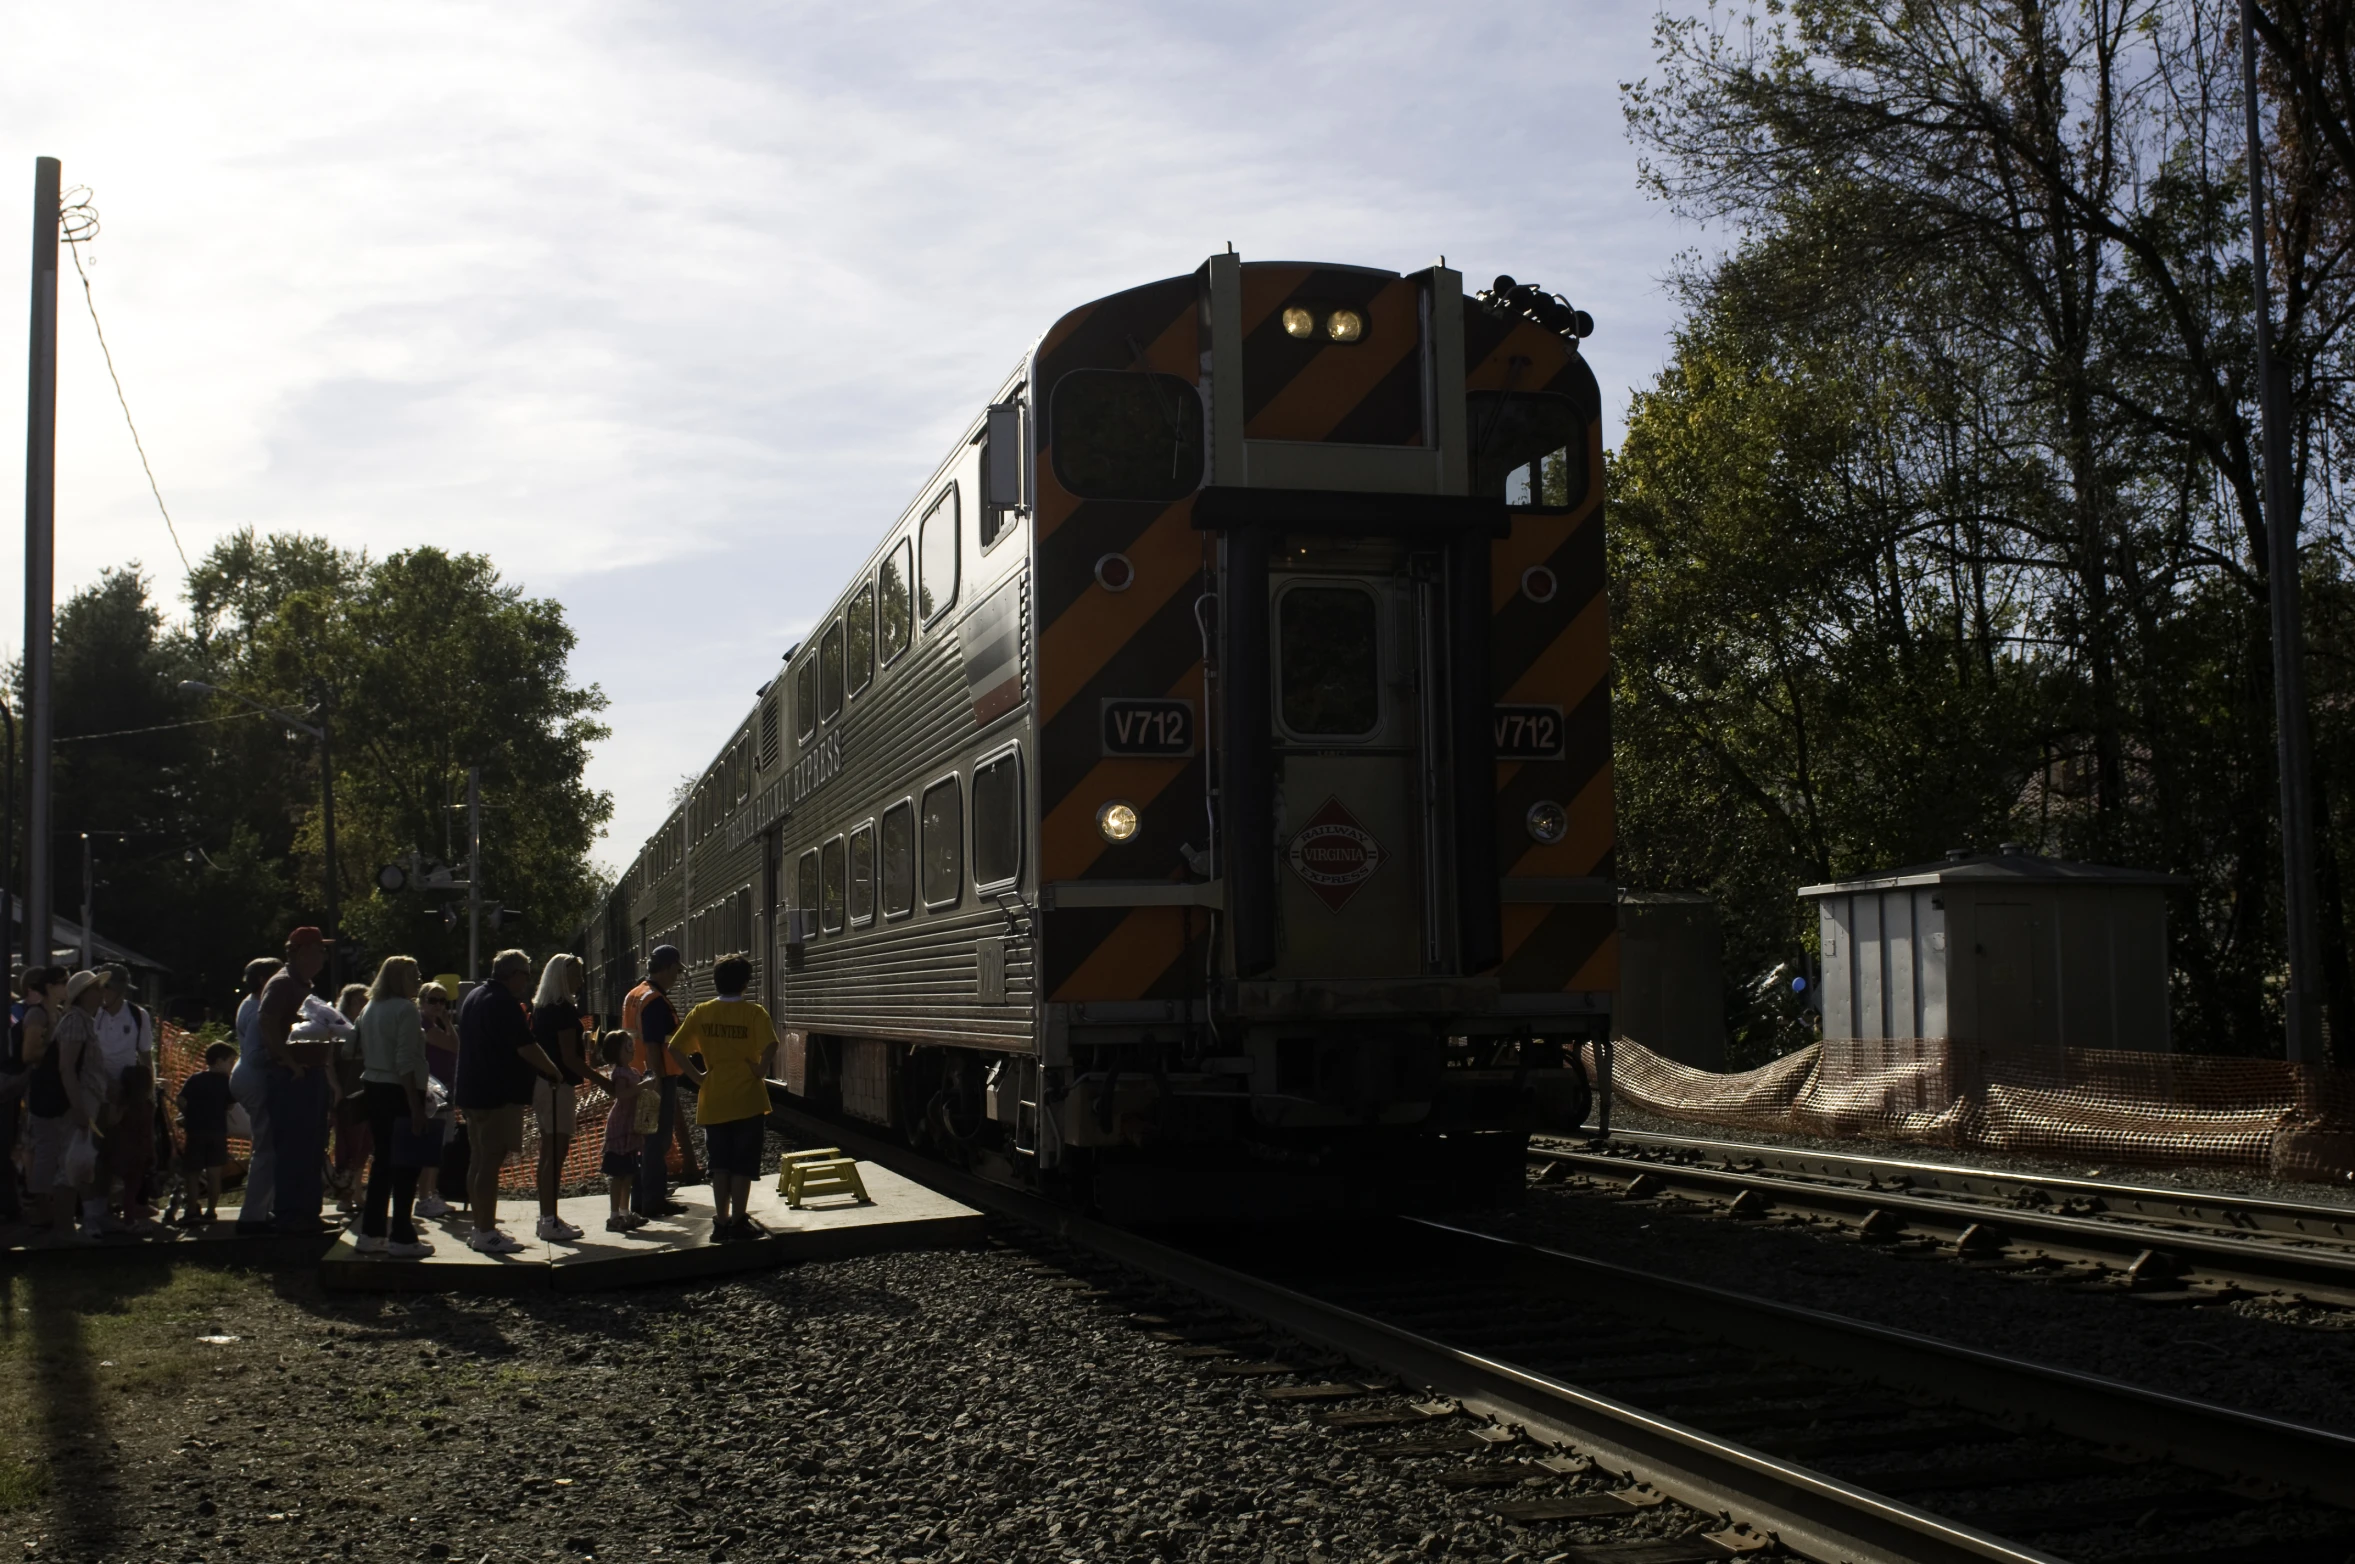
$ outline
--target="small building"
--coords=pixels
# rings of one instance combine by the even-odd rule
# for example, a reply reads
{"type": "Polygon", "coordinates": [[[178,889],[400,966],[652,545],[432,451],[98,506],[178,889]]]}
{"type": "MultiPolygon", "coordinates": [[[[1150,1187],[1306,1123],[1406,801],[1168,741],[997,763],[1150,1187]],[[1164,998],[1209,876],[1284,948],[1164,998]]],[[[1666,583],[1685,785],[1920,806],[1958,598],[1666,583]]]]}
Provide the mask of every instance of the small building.
{"type": "Polygon", "coordinates": [[[1798,895],[1817,904],[1822,964],[1820,989],[1825,1039],[1952,1039],[2012,1050],[2103,1049],[2170,1051],[2169,976],[2165,896],[2181,878],[2155,872],[2046,859],[2007,844],[1991,855],[1951,854],[1945,862],[1800,889],[1798,895]]]}
{"type": "Polygon", "coordinates": [[[1622,890],[1618,893],[1619,961],[1620,980],[1613,1020],[1614,1032],[1668,1059],[1702,1070],[1723,1071],[1726,1058],[1726,1032],[1722,972],[1722,936],[1715,903],[1707,896],[1691,893],[1622,890]]]}

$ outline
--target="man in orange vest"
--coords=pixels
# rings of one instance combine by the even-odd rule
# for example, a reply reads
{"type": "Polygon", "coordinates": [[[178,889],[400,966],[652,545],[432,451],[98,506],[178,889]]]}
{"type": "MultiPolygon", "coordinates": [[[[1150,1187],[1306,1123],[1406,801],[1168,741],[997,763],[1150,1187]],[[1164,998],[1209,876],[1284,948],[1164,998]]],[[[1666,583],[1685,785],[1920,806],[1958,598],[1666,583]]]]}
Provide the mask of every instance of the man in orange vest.
{"type": "Polygon", "coordinates": [[[631,1194],[633,1207],[648,1218],[679,1214],[687,1208],[669,1197],[667,1155],[674,1136],[681,1149],[681,1186],[704,1181],[697,1167],[692,1138],[678,1130],[677,1116],[681,1073],[666,1044],[680,1022],[667,993],[682,977],[683,961],[676,946],[657,945],[649,957],[649,976],[625,996],[621,1024],[636,1043],[634,1067],[658,1080],[660,1106],[658,1127],[647,1135],[639,1172],[631,1194]]]}

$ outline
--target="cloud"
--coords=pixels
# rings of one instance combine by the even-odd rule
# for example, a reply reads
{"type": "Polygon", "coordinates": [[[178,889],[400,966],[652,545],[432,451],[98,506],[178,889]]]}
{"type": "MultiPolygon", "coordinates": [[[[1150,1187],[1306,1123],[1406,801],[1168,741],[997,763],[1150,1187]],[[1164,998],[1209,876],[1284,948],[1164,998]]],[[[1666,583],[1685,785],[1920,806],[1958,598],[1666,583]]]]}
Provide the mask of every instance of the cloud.
{"type": "MultiPolygon", "coordinates": [[[[607,859],[622,864],[665,811],[671,781],[715,751],[771,669],[1005,371],[1054,317],[1087,298],[1190,268],[1231,239],[1245,255],[1419,267],[1443,251],[1476,282],[1502,269],[1565,290],[1600,323],[1591,347],[1612,416],[1660,359],[1671,313],[1656,281],[1686,235],[1636,193],[1615,84],[1645,69],[1649,7],[1506,4],[1478,13],[1401,5],[574,5],[18,7],[0,55],[0,171],[28,189],[33,154],[62,155],[68,182],[93,185],[106,227],[86,258],[132,404],[191,553],[239,525],[307,529],[378,550],[425,542],[485,551],[534,592],[563,598],[583,636],[575,670],[616,697],[592,779],[618,796],[607,859]]],[[[62,303],[59,594],[116,560],[173,561],[73,290],[62,303]]],[[[20,248],[0,256],[0,296],[25,297],[20,248]]],[[[21,379],[0,374],[0,421],[21,428],[21,379]]],[[[0,601],[20,600],[8,549],[0,601]]]]}

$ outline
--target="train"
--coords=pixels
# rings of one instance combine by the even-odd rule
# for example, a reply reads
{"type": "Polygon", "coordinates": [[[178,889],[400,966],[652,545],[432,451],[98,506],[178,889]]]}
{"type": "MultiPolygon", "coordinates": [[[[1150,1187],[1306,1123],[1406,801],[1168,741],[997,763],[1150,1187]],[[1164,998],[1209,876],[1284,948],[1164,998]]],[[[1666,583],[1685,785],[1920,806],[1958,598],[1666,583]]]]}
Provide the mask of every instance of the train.
{"type": "Polygon", "coordinates": [[[1081,304],[1046,329],[952,444],[577,935],[595,997],[615,1013],[657,944],[685,953],[685,999],[705,996],[718,958],[745,952],[782,1035],[774,1093],[974,1170],[1123,1220],[1174,1221],[1286,1216],[1511,1199],[1532,1129],[1577,1125],[1588,1108],[1582,1046],[1608,1040],[1618,961],[1599,388],[1579,348],[1593,321],[1558,295],[1505,276],[1474,294],[1444,261],[1408,274],[1354,265],[1243,261],[1230,247],[1196,269],[1081,304]]]}

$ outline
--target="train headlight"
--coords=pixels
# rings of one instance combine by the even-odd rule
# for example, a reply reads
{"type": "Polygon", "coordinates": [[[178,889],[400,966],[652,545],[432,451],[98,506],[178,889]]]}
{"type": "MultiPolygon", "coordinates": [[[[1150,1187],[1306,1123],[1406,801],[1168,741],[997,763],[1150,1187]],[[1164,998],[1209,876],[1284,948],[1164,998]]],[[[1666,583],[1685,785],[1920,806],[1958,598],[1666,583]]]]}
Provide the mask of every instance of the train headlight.
{"type": "Polygon", "coordinates": [[[1326,329],[1328,336],[1336,342],[1351,343],[1361,339],[1364,329],[1363,317],[1357,311],[1346,309],[1337,309],[1327,318],[1326,329]]]}
{"type": "Polygon", "coordinates": [[[1310,311],[1297,305],[1283,310],[1281,319],[1286,335],[1296,339],[1306,339],[1312,336],[1315,330],[1314,317],[1310,311]]]}
{"type": "Polygon", "coordinates": [[[1549,800],[1542,800],[1530,806],[1525,817],[1526,831],[1534,841],[1546,845],[1558,844],[1566,836],[1569,822],[1566,811],[1560,803],[1549,800]]]}
{"type": "Polygon", "coordinates": [[[1117,844],[1127,842],[1135,836],[1139,826],[1139,816],[1134,806],[1124,801],[1114,800],[1100,806],[1096,818],[1099,831],[1106,841],[1117,844]]]}

